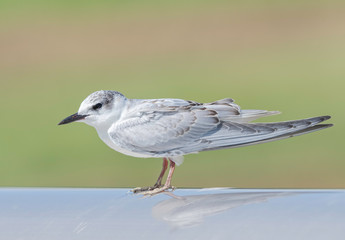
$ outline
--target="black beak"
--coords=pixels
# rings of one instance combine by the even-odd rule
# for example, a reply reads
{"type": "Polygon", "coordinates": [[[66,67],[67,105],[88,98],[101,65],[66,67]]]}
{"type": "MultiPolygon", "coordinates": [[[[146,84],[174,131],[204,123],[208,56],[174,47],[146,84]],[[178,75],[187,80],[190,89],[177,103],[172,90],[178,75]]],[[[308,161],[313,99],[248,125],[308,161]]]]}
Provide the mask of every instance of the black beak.
{"type": "Polygon", "coordinates": [[[59,123],[57,124],[60,125],[67,124],[75,121],[85,119],[86,116],[89,116],[87,115],[78,115],[78,113],[76,113],[66,118],[59,123]]]}

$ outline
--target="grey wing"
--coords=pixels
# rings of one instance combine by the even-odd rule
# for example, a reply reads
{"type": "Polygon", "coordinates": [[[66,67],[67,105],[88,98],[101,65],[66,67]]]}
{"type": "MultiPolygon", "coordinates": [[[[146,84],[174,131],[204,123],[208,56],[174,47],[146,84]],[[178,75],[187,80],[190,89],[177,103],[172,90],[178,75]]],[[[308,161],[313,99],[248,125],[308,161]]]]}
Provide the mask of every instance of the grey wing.
{"type": "Polygon", "coordinates": [[[184,155],[191,152],[184,152],[182,149],[187,145],[201,141],[201,137],[213,130],[217,128],[220,122],[216,111],[203,107],[201,104],[189,101],[169,99],[161,99],[159,100],[146,100],[141,102],[129,113],[127,118],[120,121],[112,126],[108,132],[112,140],[118,145],[131,151],[156,157],[167,156],[177,156],[184,155]]]}
{"type": "Polygon", "coordinates": [[[196,145],[190,145],[189,148],[193,152],[196,148],[200,151],[214,150],[227,148],[231,148],[268,142],[287,138],[304,134],[323,129],[332,126],[332,124],[318,124],[330,118],[330,116],[320,116],[322,117],[317,117],[299,120],[290,121],[273,123],[246,123],[226,122],[222,122],[218,127],[218,128],[210,132],[206,135],[202,137],[203,142],[207,143],[207,146],[202,146],[203,149],[196,145]]]}
{"type": "Polygon", "coordinates": [[[325,116],[292,121],[273,123],[249,123],[247,122],[260,117],[279,113],[262,110],[240,110],[239,106],[233,103],[233,99],[224,99],[212,103],[204,104],[188,101],[176,99],[160,99],[158,100],[146,100],[137,105],[127,119],[125,119],[116,124],[109,130],[109,134],[116,144],[131,151],[144,154],[155,157],[170,156],[178,156],[203,151],[243,146],[277,140],[322,129],[331,125],[317,124],[330,118],[329,116],[325,116]]]}

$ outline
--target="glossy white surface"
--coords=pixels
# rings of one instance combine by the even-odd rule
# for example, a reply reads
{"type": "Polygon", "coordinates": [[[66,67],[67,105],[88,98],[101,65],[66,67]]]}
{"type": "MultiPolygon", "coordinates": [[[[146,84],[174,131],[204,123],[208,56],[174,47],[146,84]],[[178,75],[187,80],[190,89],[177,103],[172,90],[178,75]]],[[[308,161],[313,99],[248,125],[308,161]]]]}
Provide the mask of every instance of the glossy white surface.
{"type": "Polygon", "coordinates": [[[229,189],[178,189],[172,194],[161,194],[147,198],[143,198],[139,195],[134,195],[127,189],[89,189],[1,188],[0,193],[0,239],[10,240],[15,239],[85,239],[225,239],[329,239],[336,240],[345,238],[345,190],[301,190],[229,189]]]}

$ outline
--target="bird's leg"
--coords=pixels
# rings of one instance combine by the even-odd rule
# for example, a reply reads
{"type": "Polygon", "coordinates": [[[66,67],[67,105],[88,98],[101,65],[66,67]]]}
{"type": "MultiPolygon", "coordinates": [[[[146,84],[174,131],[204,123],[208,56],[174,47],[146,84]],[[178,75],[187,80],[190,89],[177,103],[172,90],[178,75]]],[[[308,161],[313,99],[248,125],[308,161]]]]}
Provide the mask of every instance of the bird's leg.
{"type": "Polygon", "coordinates": [[[168,189],[168,188],[172,187],[173,188],[175,188],[171,186],[172,175],[173,175],[175,168],[175,162],[173,162],[173,161],[169,159],[170,163],[170,167],[167,179],[165,184],[164,187],[168,189]]]}
{"type": "Polygon", "coordinates": [[[164,175],[166,171],[168,165],[168,161],[167,158],[163,158],[163,163],[161,172],[154,186],[156,188],[161,186],[161,182],[164,175]]]}
{"type": "Polygon", "coordinates": [[[162,179],[166,171],[168,164],[168,160],[167,158],[163,158],[163,163],[162,167],[161,172],[154,186],[152,187],[138,187],[133,189],[132,192],[136,193],[148,191],[161,187],[161,185],[162,179]]]}
{"type": "Polygon", "coordinates": [[[175,187],[171,186],[171,182],[172,176],[174,172],[175,168],[175,162],[169,159],[170,163],[170,167],[167,179],[163,187],[157,187],[151,190],[150,188],[148,191],[145,191],[140,193],[146,196],[151,196],[156,194],[161,193],[171,188],[172,189],[173,189],[174,191],[175,187]]]}

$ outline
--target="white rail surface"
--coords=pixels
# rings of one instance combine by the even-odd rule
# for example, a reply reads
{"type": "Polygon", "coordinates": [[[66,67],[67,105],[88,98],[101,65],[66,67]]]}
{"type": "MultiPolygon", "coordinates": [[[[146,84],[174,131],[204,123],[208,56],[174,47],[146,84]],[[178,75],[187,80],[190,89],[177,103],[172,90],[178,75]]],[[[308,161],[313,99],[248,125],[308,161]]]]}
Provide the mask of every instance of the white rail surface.
{"type": "Polygon", "coordinates": [[[286,190],[240,189],[178,189],[170,194],[159,194],[155,196],[146,198],[130,193],[128,189],[93,189],[9,188],[0,188],[0,240],[34,240],[105,239],[165,239],[243,239],[247,240],[256,239],[274,240],[295,239],[314,239],[341,240],[345,239],[345,190],[286,190]]]}

